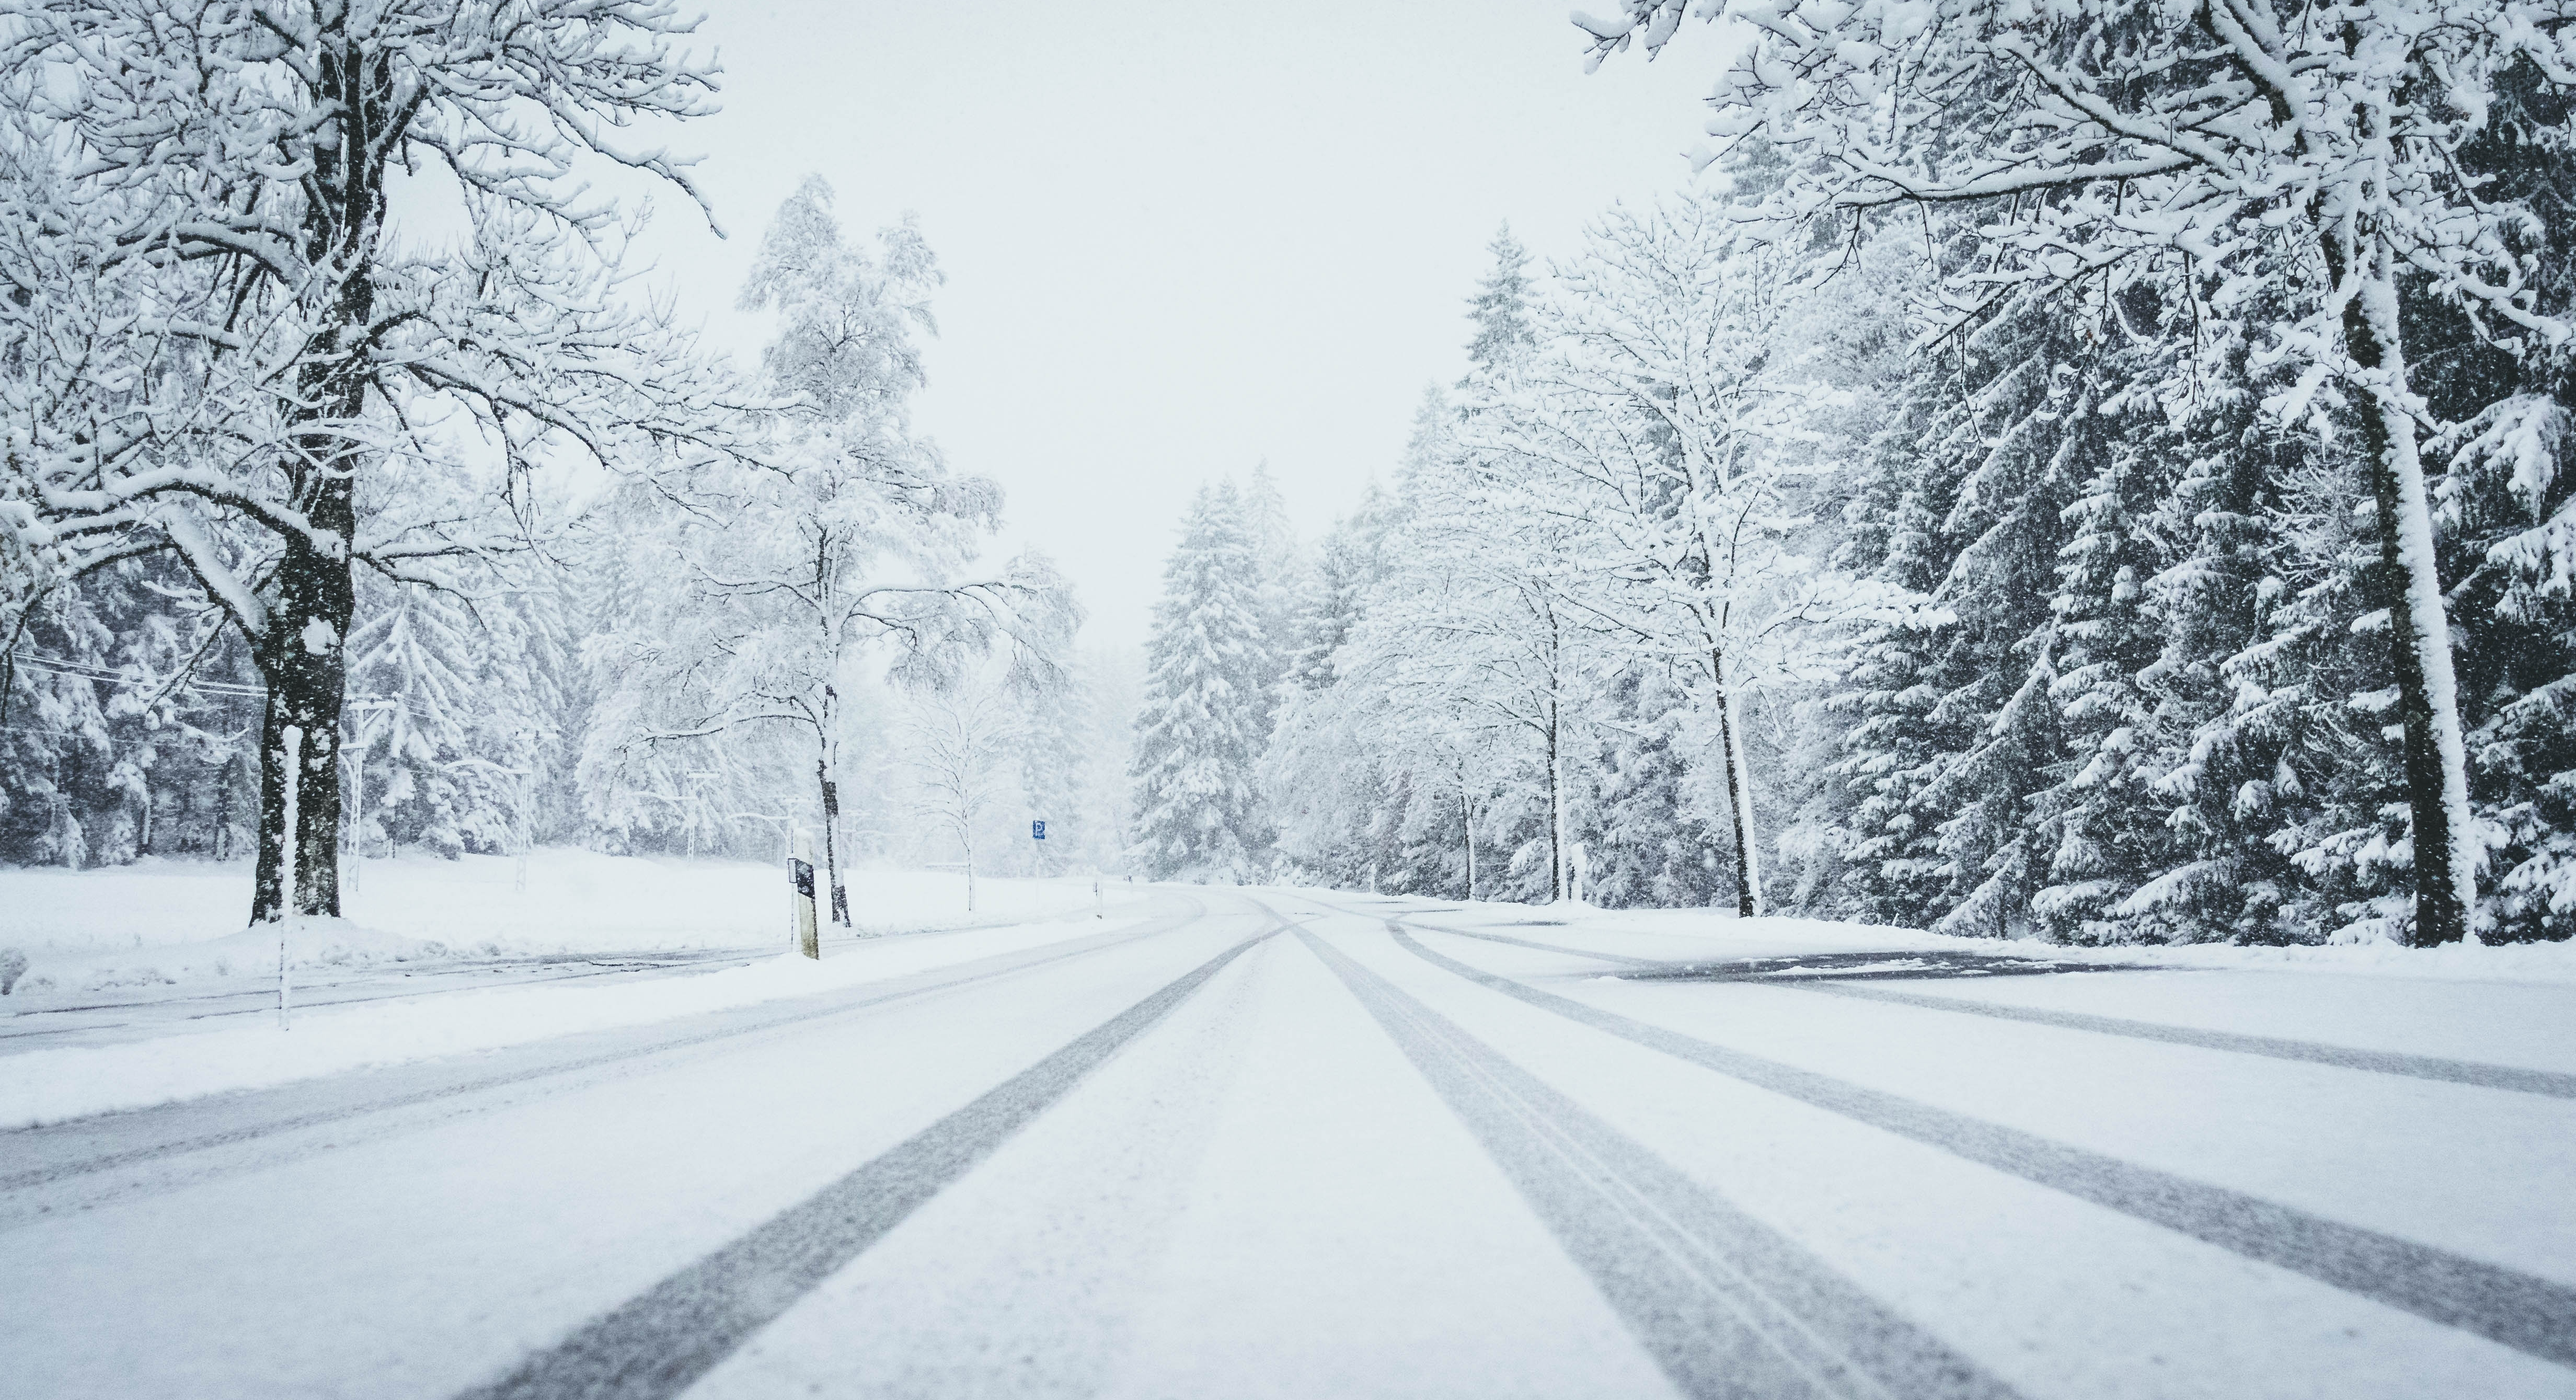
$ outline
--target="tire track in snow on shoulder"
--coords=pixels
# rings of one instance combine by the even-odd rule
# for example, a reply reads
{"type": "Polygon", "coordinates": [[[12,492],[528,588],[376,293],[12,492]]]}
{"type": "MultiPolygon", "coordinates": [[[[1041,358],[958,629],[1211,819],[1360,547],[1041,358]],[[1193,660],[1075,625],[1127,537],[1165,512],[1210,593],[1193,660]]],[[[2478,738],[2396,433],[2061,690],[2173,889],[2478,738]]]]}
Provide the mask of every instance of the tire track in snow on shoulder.
{"type": "Polygon", "coordinates": [[[2576,1288],[2057,1141],[1695,1038],[1499,976],[1428,949],[1393,919],[1385,923],[1397,944],[1438,967],[1527,1004],[1812,1106],[1864,1123],[2440,1324],[2450,1326],[2558,1365],[2576,1368],[2576,1288]]]}
{"type": "MultiPolygon", "coordinates": [[[[2175,1025],[2133,1019],[1916,994],[1839,979],[1764,975],[1730,979],[1718,978],[1673,980],[1726,980],[1994,1018],[2115,1036],[2549,1097],[2576,1099],[2576,1075],[2533,1069],[2175,1025]]],[[[1543,943],[1494,933],[1454,928],[1403,917],[1402,922],[1427,931],[1579,957],[1652,972],[1676,972],[1696,965],[1543,943]]]]}

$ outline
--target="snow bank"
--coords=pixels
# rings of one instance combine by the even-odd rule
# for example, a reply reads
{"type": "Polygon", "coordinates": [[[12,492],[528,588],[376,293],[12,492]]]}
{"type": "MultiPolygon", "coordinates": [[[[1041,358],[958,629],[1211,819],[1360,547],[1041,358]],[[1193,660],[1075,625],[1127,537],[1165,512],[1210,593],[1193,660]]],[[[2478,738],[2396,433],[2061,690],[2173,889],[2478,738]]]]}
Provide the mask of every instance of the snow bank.
{"type": "MultiPolygon", "coordinates": [[[[532,855],[524,893],[512,857],[472,856],[452,861],[422,855],[366,862],[359,887],[343,895],[348,922],[294,937],[290,953],[298,967],[348,967],[436,958],[777,946],[786,941],[786,878],[770,863],[610,856],[578,849],[546,849],[532,855]]],[[[148,859],[131,865],[78,872],[47,868],[0,868],[0,948],[22,948],[31,962],[23,989],[72,991],[179,983],[275,968],[275,930],[243,930],[250,894],[249,864],[148,859]]],[[[854,922],[865,933],[897,933],[1061,916],[1090,908],[1088,881],[979,880],[977,913],[966,913],[964,877],[942,872],[860,871],[851,877],[854,922]]]]}
{"type": "MultiPolygon", "coordinates": [[[[747,966],[698,975],[594,986],[533,985],[370,1002],[293,1014],[290,1030],[280,1031],[272,1018],[118,1045],[35,1050],[0,1060],[0,1130],[435,1057],[494,1050],[564,1035],[643,1024],[854,986],[1102,932],[1106,925],[1088,917],[959,932],[932,938],[861,942],[837,948],[819,963],[787,953],[747,966]]],[[[306,921],[291,935],[321,945],[345,932],[337,921],[306,921]]],[[[274,966],[276,934],[267,933],[269,966],[274,966]]]]}
{"type": "Polygon", "coordinates": [[[164,985],[240,976],[272,975],[278,966],[282,939],[288,964],[293,970],[350,969],[380,964],[453,959],[454,953],[438,942],[367,928],[344,919],[298,918],[280,924],[242,929],[221,936],[176,944],[65,955],[46,953],[35,958],[24,991],[89,990],[164,985]]]}
{"type": "Polygon", "coordinates": [[[2446,980],[2576,984],[2576,942],[2420,949],[2385,943],[2334,946],[2246,947],[2223,945],[2072,947],[2032,940],[1964,938],[1895,927],[1789,917],[1743,919],[1715,910],[1565,910],[1564,906],[1476,906],[1445,917],[1546,942],[1548,930],[1529,921],[1563,921],[1567,927],[1607,936],[1654,935],[1658,945],[1631,949],[1639,956],[1704,957],[1770,957],[1800,950],[1952,950],[2071,963],[2096,962],[2164,967],[2336,973],[2446,980]],[[1704,949],[1662,945],[1662,938],[1708,944],[1704,949]],[[1493,916],[1505,913],[1522,926],[1513,927],[1493,916]]]}

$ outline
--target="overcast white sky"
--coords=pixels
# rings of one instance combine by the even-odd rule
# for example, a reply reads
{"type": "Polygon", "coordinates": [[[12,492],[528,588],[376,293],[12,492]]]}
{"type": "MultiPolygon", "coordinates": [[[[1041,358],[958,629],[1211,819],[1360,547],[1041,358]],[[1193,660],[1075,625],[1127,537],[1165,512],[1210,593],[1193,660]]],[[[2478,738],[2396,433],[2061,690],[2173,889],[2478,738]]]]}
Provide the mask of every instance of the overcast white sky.
{"type": "Polygon", "coordinates": [[[1178,0],[744,3],[720,6],[701,31],[725,65],[724,113],[683,131],[730,238],[720,241],[669,194],[646,247],[678,288],[682,312],[738,351],[757,347],[762,329],[730,304],[768,217],[808,171],[833,182],[845,224],[860,232],[914,210],[948,274],[919,420],[959,470],[993,476],[1008,490],[1010,537],[1047,550],[1076,581],[1092,617],[1085,641],[1126,646],[1141,641],[1178,514],[1200,481],[1270,460],[1301,531],[1311,538],[1395,460],[1423,385],[1463,371],[1463,305],[1502,220],[1542,255],[1567,250],[1595,211],[1681,186],[1716,57],[1703,37],[1652,65],[1622,54],[1587,78],[1563,0],[1313,0],[1220,4],[1178,0]]]}

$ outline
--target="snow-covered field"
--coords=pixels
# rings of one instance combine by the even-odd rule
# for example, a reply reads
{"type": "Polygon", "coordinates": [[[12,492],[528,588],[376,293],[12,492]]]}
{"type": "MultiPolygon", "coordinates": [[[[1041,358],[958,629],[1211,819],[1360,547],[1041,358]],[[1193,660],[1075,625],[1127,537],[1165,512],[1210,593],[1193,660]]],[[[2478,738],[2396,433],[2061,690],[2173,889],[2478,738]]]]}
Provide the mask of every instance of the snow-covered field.
{"type": "MultiPolygon", "coordinates": [[[[787,938],[788,896],[785,875],[771,863],[608,856],[580,849],[545,849],[530,858],[525,892],[517,888],[517,861],[501,856],[371,858],[344,900],[345,921],[306,923],[289,940],[296,966],[345,968],[373,963],[538,954],[782,946],[787,938]]],[[[30,963],[20,990],[66,992],[205,981],[275,968],[276,930],[244,931],[251,884],[249,864],[148,859],[131,865],[77,872],[51,868],[0,868],[0,949],[18,947],[30,963]]],[[[853,921],[861,932],[881,934],[1016,921],[1089,909],[1089,881],[979,880],[976,912],[967,912],[964,877],[946,872],[863,870],[851,876],[853,921]]]]}

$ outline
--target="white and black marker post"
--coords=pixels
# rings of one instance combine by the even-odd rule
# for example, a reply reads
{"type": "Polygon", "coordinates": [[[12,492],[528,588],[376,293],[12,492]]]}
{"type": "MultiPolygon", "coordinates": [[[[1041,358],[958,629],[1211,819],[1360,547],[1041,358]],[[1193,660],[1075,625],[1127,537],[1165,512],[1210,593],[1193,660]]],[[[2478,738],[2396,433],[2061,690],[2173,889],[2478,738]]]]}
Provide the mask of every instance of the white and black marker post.
{"type": "Polygon", "coordinates": [[[1105,899],[1102,880],[1096,872],[1093,882],[1093,891],[1095,898],[1095,919],[1105,919],[1105,899]]]}
{"type": "Polygon", "coordinates": [[[819,959],[819,929],[816,909],[814,867],[810,860],[811,850],[810,836],[801,827],[796,833],[789,861],[795,929],[799,952],[808,958],[819,959]]]}

